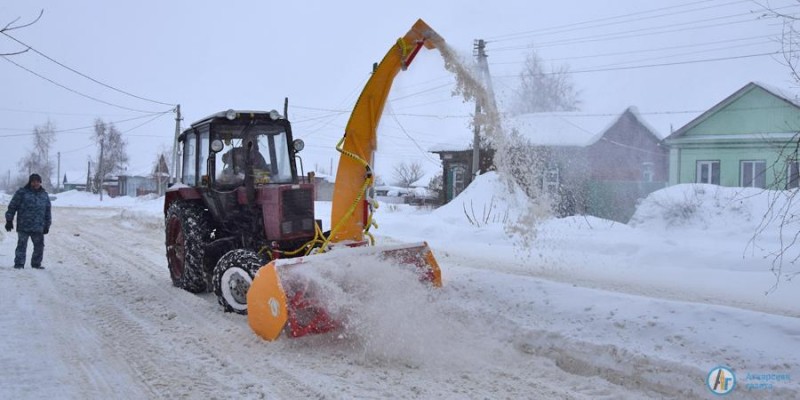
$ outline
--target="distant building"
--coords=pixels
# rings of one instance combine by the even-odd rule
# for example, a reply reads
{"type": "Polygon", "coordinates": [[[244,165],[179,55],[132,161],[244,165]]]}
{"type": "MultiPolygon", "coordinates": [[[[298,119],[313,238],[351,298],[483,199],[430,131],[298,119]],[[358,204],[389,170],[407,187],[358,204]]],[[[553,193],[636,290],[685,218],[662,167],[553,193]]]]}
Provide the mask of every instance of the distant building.
{"type": "Polygon", "coordinates": [[[132,197],[136,197],[151,194],[162,196],[169,184],[170,175],[168,166],[163,155],[156,166],[138,171],[128,170],[118,175],[118,179],[119,195],[132,197]]]}
{"type": "Polygon", "coordinates": [[[87,186],[87,175],[86,171],[70,170],[72,171],[65,171],[61,178],[60,177],[61,182],[60,186],[62,191],[68,191],[72,190],[85,191],[87,186]]]}
{"type": "MultiPolygon", "coordinates": [[[[525,114],[511,119],[505,129],[518,134],[526,145],[521,151],[533,162],[527,166],[521,166],[515,173],[527,175],[525,180],[536,182],[537,190],[550,196],[558,215],[586,214],[623,222],[627,222],[634,212],[637,201],[653,191],[665,187],[667,182],[668,160],[667,149],[661,145],[660,138],[632,107],[615,117],[569,112],[525,114]]],[[[443,164],[443,200],[448,203],[471,182],[471,148],[439,149],[431,150],[438,154],[443,164]]],[[[494,169],[492,154],[481,156],[480,171],[494,169]]]]}

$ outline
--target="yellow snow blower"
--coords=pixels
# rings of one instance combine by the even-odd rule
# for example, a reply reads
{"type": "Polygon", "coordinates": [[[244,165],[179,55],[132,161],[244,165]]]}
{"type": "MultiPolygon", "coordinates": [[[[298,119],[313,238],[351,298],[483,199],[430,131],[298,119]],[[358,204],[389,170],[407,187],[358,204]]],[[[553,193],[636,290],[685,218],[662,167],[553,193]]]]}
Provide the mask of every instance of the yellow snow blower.
{"type": "Polygon", "coordinates": [[[369,230],[373,226],[372,213],[378,204],[369,195],[373,182],[372,162],[377,145],[377,128],[394,79],[398,73],[408,67],[422,47],[433,50],[444,40],[422,20],[418,20],[407,33],[392,46],[380,63],[376,65],[352,112],[343,137],[336,147],[341,154],[336,176],[332,204],[330,232],[324,235],[318,227],[313,243],[300,248],[306,254],[300,257],[275,259],[258,269],[246,294],[248,321],[252,329],[264,339],[275,340],[284,332],[291,337],[328,332],[340,326],[340,322],[330,315],[316,294],[313,283],[301,278],[293,272],[323,260],[344,260],[371,254],[381,259],[411,267],[417,272],[420,280],[438,288],[442,284],[440,269],[427,243],[387,247],[374,245],[374,239],[369,230]]]}

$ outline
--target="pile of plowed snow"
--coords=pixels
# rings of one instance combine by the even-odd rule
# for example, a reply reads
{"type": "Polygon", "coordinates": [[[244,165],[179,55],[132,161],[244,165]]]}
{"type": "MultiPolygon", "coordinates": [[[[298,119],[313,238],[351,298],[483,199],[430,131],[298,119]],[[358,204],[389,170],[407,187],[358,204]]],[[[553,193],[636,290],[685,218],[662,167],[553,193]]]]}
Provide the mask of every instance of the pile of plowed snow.
{"type": "Polygon", "coordinates": [[[791,202],[792,195],[798,195],[797,191],[777,191],[752,188],[726,187],[704,184],[683,184],[668,187],[652,193],[640,204],[630,222],[632,226],[651,229],[687,228],[709,230],[748,232],[755,232],[760,226],[773,230],[783,224],[785,228],[790,228],[797,231],[800,226],[800,196],[791,202]]]}

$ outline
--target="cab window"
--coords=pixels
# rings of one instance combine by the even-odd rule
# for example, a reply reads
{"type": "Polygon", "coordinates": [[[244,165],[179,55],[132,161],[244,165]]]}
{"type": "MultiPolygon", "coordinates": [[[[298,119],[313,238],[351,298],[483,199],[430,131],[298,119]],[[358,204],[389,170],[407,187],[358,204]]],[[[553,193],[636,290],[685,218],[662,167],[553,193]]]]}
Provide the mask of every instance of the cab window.
{"type": "Polygon", "coordinates": [[[197,164],[196,160],[197,148],[197,138],[196,133],[192,132],[186,134],[183,145],[183,155],[182,178],[182,183],[192,186],[197,186],[197,164]]]}

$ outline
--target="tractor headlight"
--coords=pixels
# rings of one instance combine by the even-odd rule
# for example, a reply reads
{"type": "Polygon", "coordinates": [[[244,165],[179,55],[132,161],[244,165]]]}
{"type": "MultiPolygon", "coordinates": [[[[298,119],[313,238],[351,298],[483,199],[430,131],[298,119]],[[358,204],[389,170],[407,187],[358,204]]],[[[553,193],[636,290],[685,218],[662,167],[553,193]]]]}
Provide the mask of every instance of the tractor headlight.
{"type": "Polygon", "coordinates": [[[232,121],[236,119],[237,115],[236,111],[232,109],[228,109],[230,110],[227,110],[225,116],[227,119],[232,121]]]}
{"type": "Polygon", "coordinates": [[[292,143],[293,148],[295,153],[302,151],[304,148],[304,141],[301,139],[295,139],[292,143]]]}
{"type": "Polygon", "coordinates": [[[270,118],[273,120],[275,120],[282,119],[282,115],[276,110],[271,110],[269,113],[270,118]]]}
{"type": "Polygon", "coordinates": [[[222,141],[220,139],[216,139],[211,142],[211,151],[216,153],[222,150],[224,146],[222,141]]]}

